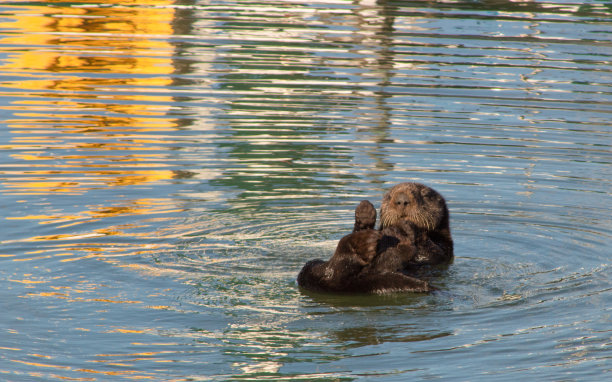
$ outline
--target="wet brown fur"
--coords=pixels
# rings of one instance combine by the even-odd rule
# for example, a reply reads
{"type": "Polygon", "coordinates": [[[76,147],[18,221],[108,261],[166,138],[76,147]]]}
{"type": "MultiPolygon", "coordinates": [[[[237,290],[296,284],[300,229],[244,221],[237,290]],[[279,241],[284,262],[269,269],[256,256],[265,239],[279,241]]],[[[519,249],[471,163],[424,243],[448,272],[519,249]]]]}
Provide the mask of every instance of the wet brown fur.
{"type": "Polygon", "coordinates": [[[298,284],[305,289],[321,292],[373,293],[406,292],[428,292],[434,289],[429,283],[406,274],[417,270],[423,265],[449,264],[453,258],[453,243],[450,232],[449,221],[449,213],[444,198],[432,188],[416,183],[402,183],[390,189],[383,197],[380,215],[380,229],[375,231],[376,211],[370,201],[362,201],[355,210],[355,222],[353,232],[340,240],[334,253],[329,261],[311,260],[303,267],[298,276],[298,284]]]}
{"type": "Polygon", "coordinates": [[[380,256],[378,249],[384,233],[373,229],[376,221],[376,211],[373,205],[367,201],[362,201],[356,209],[354,231],[340,240],[333,256],[327,261],[317,259],[307,262],[300,272],[297,279],[299,286],[308,290],[320,292],[365,293],[375,293],[379,294],[395,292],[428,292],[432,290],[429,283],[396,271],[402,266],[400,256],[390,250],[380,256]]]}
{"type": "Polygon", "coordinates": [[[366,229],[374,229],[376,221],[376,211],[373,204],[366,200],[362,200],[355,210],[355,222],[353,232],[366,229]]]}

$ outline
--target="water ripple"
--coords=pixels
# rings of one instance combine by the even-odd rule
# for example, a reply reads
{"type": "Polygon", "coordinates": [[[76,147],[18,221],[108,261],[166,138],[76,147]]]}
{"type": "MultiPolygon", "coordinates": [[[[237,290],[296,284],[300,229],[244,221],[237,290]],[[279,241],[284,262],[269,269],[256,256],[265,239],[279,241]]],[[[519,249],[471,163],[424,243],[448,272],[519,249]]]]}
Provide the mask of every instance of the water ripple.
{"type": "Polygon", "coordinates": [[[3,2],[0,6],[0,169],[2,300],[12,307],[3,319],[0,373],[11,377],[88,380],[148,378],[157,380],[368,379],[559,379],[599,380],[608,369],[610,272],[608,246],[612,233],[610,204],[612,83],[609,4],[560,2],[378,1],[192,1],[148,0],[139,2],[3,2]],[[356,203],[369,198],[378,208],[385,188],[402,181],[419,181],[435,187],[448,199],[457,261],[432,281],[441,291],[431,296],[324,296],[299,292],[294,279],[305,260],[330,257],[339,238],[351,231],[356,203]]]}

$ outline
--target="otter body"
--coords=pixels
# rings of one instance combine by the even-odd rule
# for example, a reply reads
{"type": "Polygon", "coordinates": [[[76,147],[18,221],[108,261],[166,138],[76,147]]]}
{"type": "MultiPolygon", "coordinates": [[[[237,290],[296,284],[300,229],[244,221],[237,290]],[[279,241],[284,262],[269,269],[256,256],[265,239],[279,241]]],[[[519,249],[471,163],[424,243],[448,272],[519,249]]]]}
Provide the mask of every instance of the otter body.
{"type": "Polygon", "coordinates": [[[341,239],[333,256],[327,262],[319,259],[307,262],[298,275],[297,279],[299,287],[317,292],[359,293],[372,293],[381,294],[395,292],[428,292],[432,289],[427,282],[406,275],[392,270],[388,266],[379,267],[377,263],[372,261],[372,255],[376,256],[376,247],[381,235],[379,231],[368,229],[349,234],[341,239]]]}
{"type": "Polygon", "coordinates": [[[355,222],[353,232],[340,240],[332,257],[327,262],[319,259],[307,262],[300,272],[297,279],[299,286],[305,289],[321,292],[370,293],[411,292],[428,292],[435,289],[427,282],[405,274],[425,265],[445,264],[453,260],[453,245],[449,225],[449,215],[444,198],[433,189],[418,183],[402,183],[391,188],[383,197],[379,230],[374,230],[376,219],[376,210],[369,201],[362,201],[355,210],[355,222]]]}
{"type": "Polygon", "coordinates": [[[379,243],[382,237],[382,233],[374,229],[376,218],[376,211],[373,205],[367,201],[361,201],[355,212],[355,223],[353,232],[340,240],[334,253],[330,260],[326,261],[318,259],[307,262],[298,275],[297,281],[299,286],[305,289],[318,292],[363,293],[376,293],[380,294],[395,292],[427,292],[432,289],[427,282],[406,275],[396,270],[400,265],[393,256],[389,256],[389,261],[381,261],[377,259],[379,243]]]}

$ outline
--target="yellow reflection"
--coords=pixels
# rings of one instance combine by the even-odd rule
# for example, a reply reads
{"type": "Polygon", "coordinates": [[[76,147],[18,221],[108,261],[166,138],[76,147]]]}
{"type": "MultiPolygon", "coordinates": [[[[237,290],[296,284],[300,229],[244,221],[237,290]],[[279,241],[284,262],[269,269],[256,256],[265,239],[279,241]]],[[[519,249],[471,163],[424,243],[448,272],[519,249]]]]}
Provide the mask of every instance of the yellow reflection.
{"type": "Polygon", "coordinates": [[[154,379],[153,377],[140,374],[138,375],[133,375],[139,372],[135,371],[101,371],[90,369],[75,369],[75,371],[82,372],[92,373],[97,374],[101,374],[111,376],[125,376],[132,375],[128,378],[139,379],[154,379]]]}
{"type": "Polygon", "coordinates": [[[48,180],[16,181],[4,182],[3,184],[7,189],[6,193],[24,195],[42,195],[50,193],[69,194],[81,194],[88,190],[110,186],[126,186],[171,179],[174,178],[174,172],[167,170],[137,170],[111,171],[100,170],[96,171],[70,172],[64,172],[56,170],[33,170],[30,172],[38,178],[46,175],[50,177],[60,174],[68,176],[75,176],[75,181],[58,181],[48,180]]]}
{"type": "Polygon", "coordinates": [[[0,346],[0,350],[7,350],[16,351],[20,351],[23,349],[17,348],[13,348],[0,346]]]}
{"type": "Polygon", "coordinates": [[[22,280],[14,279],[9,279],[9,281],[14,282],[25,284],[40,284],[48,282],[43,280],[38,280],[20,279],[22,280]]]}
{"type": "MultiPolygon", "coordinates": [[[[143,198],[130,201],[126,204],[113,206],[104,206],[96,205],[86,206],[89,208],[80,212],[66,214],[44,215],[30,215],[10,217],[6,217],[7,220],[26,221],[36,221],[40,224],[54,224],[71,222],[74,224],[63,225],[62,227],[88,222],[103,218],[125,215],[146,215],[148,216],[173,213],[183,211],[180,209],[176,209],[171,199],[151,198],[143,198]]],[[[105,228],[89,233],[84,233],[76,235],[62,234],[52,236],[34,236],[26,241],[54,240],[63,239],[72,239],[104,235],[108,235],[117,231],[119,227],[113,229],[105,228]]],[[[135,228],[135,225],[124,225],[123,228],[135,228]]]]}
{"type": "Polygon", "coordinates": [[[1,39],[0,50],[6,56],[0,63],[0,72],[5,80],[0,83],[0,88],[9,89],[12,103],[3,109],[14,112],[6,121],[12,135],[10,143],[1,147],[13,151],[12,158],[21,163],[33,162],[27,172],[16,171],[3,184],[5,193],[19,195],[65,194],[78,195],[95,188],[122,187],[168,180],[174,177],[173,172],[162,167],[167,136],[155,132],[174,131],[178,126],[177,119],[165,117],[174,98],[166,90],[172,83],[174,47],[169,41],[174,32],[175,11],[170,0],[110,1],[100,7],[55,1],[20,5],[18,11],[0,22],[0,29],[12,32],[1,39]],[[73,169],[61,172],[62,167],[73,169]]]}
{"type": "Polygon", "coordinates": [[[112,333],[142,333],[151,332],[151,330],[139,330],[121,329],[114,329],[107,332],[112,333]]]}
{"type": "Polygon", "coordinates": [[[14,362],[21,363],[26,365],[33,366],[49,368],[56,368],[65,370],[69,370],[70,368],[71,367],[56,365],[48,364],[33,362],[29,362],[21,360],[11,360],[14,362]]]}
{"type": "MultiPolygon", "coordinates": [[[[102,298],[94,298],[74,297],[70,297],[69,293],[68,291],[64,293],[54,292],[45,292],[27,293],[27,297],[51,297],[63,299],[70,303],[79,302],[85,302],[89,303],[94,302],[98,302],[116,304],[142,304],[142,301],[122,300],[118,299],[102,298]]],[[[129,330],[117,329],[108,332],[127,333],[143,333],[146,331],[134,330],[129,330]]],[[[18,280],[8,280],[11,281],[20,281],[18,280]]]]}

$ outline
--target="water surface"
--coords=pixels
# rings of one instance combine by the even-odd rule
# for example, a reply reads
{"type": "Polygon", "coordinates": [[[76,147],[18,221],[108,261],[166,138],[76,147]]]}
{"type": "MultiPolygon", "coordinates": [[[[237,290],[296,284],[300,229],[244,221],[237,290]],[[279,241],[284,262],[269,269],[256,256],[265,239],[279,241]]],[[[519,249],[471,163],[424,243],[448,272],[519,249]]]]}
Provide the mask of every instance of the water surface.
{"type": "Polygon", "coordinates": [[[1,250],[0,376],[9,381],[56,380],[361,380],[404,381],[408,379],[481,380],[603,380],[612,368],[610,241],[612,234],[612,128],[612,5],[602,2],[547,2],[265,1],[140,1],[91,2],[61,1],[0,3],[0,158],[1,250]],[[440,191],[449,203],[456,258],[453,266],[431,281],[441,290],[433,295],[339,296],[303,293],[294,279],[306,260],[330,257],[338,240],[352,229],[354,207],[364,198],[379,206],[383,191],[404,180],[422,182],[440,191]]]}

